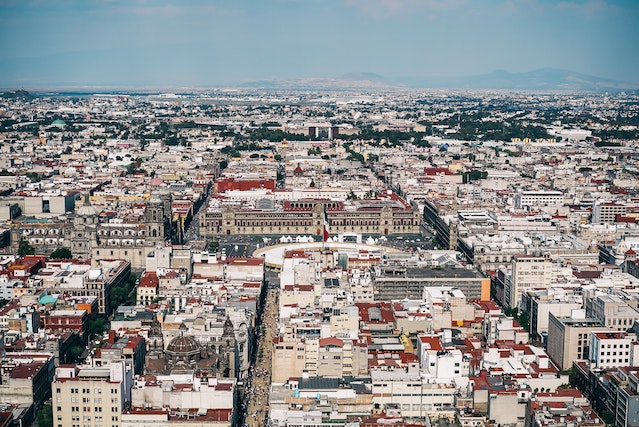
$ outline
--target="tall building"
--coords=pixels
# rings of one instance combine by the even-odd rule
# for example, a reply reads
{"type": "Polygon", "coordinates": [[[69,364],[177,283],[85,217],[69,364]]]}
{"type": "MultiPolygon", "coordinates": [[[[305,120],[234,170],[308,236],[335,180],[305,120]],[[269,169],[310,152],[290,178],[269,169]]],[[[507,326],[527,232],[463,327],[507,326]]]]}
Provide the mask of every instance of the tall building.
{"type": "Polygon", "coordinates": [[[609,328],[602,326],[598,320],[591,318],[586,318],[584,310],[572,310],[571,317],[557,317],[551,313],[549,315],[548,337],[547,350],[548,355],[560,370],[568,370],[572,365],[573,361],[580,360],[588,360],[590,356],[591,332],[606,331],[610,332],[609,328]]]}
{"type": "Polygon", "coordinates": [[[550,286],[552,277],[552,263],[550,258],[527,255],[514,256],[511,262],[511,273],[504,285],[504,302],[506,306],[513,308],[519,307],[522,298],[522,294],[530,290],[540,288],[547,288],[550,286]]]}
{"type": "Polygon", "coordinates": [[[102,427],[106,426],[115,427],[121,426],[121,417],[123,409],[131,403],[131,391],[133,380],[133,368],[132,363],[123,361],[118,362],[112,361],[108,367],[95,368],[64,365],[57,368],[55,378],[52,384],[52,395],[53,423],[54,427],[102,427]]]}

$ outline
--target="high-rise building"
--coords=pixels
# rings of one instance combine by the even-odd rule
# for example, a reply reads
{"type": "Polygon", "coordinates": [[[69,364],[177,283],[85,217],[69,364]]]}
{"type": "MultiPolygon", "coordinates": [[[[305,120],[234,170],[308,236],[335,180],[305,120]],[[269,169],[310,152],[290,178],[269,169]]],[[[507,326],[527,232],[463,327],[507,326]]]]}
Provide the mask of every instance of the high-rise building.
{"type": "Polygon", "coordinates": [[[121,417],[124,406],[131,403],[131,391],[133,379],[133,366],[131,361],[113,361],[106,367],[81,367],[64,365],[57,368],[55,378],[52,384],[52,397],[53,423],[54,427],[117,427],[121,426],[121,417]]]}

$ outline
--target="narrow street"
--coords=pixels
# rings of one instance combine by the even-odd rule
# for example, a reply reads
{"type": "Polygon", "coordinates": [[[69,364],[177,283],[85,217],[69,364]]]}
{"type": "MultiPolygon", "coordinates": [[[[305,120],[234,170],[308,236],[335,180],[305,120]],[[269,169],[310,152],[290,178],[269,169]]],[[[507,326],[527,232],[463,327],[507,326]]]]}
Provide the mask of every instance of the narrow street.
{"type": "Polygon", "coordinates": [[[278,301],[279,291],[278,287],[268,287],[263,317],[257,340],[257,353],[255,363],[251,369],[247,381],[245,397],[244,396],[245,418],[244,424],[248,427],[260,427],[268,425],[268,414],[269,394],[271,378],[271,367],[273,340],[276,334],[276,328],[278,316],[278,301]]]}

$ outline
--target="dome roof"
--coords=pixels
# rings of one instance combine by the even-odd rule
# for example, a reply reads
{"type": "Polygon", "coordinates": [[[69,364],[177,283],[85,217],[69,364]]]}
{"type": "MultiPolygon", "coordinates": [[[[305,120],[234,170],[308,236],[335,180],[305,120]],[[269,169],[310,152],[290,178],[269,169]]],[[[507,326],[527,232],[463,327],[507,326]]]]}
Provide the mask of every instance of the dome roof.
{"type": "Polygon", "coordinates": [[[98,214],[97,210],[92,206],[90,205],[83,205],[76,209],[76,214],[79,216],[94,216],[98,214]]]}
{"type": "Polygon", "coordinates": [[[89,194],[87,193],[84,197],[84,203],[78,207],[76,209],[76,215],[81,216],[94,216],[98,214],[98,211],[92,206],[89,198],[89,194]]]}
{"type": "Polygon", "coordinates": [[[179,336],[172,339],[169,343],[166,350],[167,353],[170,353],[186,355],[196,353],[200,351],[200,346],[196,340],[192,337],[188,336],[179,336]]]}

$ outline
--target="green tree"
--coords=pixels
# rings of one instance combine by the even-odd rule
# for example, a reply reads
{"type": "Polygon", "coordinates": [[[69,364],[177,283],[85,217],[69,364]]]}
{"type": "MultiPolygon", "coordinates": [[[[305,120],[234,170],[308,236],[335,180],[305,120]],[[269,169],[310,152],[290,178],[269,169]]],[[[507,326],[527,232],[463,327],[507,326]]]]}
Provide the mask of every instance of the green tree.
{"type": "Polygon", "coordinates": [[[115,309],[116,308],[124,304],[127,300],[129,293],[126,287],[115,287],[111,292],[110,296],[111,302],[111,307],[115,309]]]}
{"type": "Polygon", "coordinates": [[[88,321],[87,329],[88,335],[102,335],[106,330],[106,323],[105,319],[101,317],[96,318],[88,321]]]}
{"type": "Polygon", "coordinates": [[[209,252],[215,252],[218,250],[219,246],[219,242],[218,240],[214,240],[210,242],[209,247],[209,252]]]}
{"type": "Polygon", "coordinates": [[[21,240],[19,243],[18,251],[18,255],[21,256],[31,255],[35,254],[35,248],[29,244],[29,242],[25,240],[21,240]]]}
{"type": "Polygon", "coordinates": [[[58,248],[52,252],[49,257],[51,259],[72,259],[73,257],[70,249],[66,248],[58,248]]]}
{"type": "Polygon", "coordinates": [[[69,357],[70,361],[76,362],[76,363],[80,361],[80,358],[84,351],[84,347],[80,346],[73,346],[69,351],[69,357]]]}
{"type": "Polygon", "coordinates": [[[36,419],[38,427],[53,427],[53,420],[52,409],[51,404],[45,404],[38,410],[37,414],[36,419]]]}

